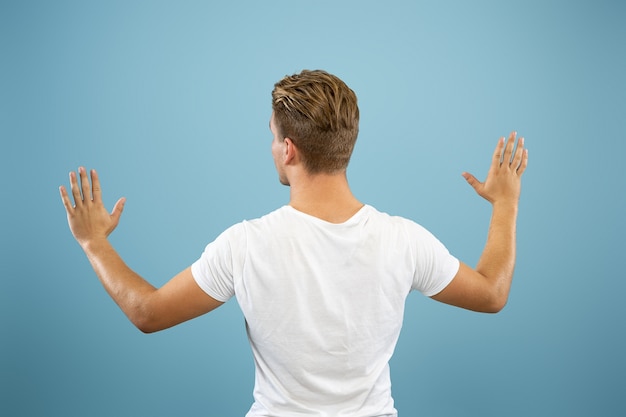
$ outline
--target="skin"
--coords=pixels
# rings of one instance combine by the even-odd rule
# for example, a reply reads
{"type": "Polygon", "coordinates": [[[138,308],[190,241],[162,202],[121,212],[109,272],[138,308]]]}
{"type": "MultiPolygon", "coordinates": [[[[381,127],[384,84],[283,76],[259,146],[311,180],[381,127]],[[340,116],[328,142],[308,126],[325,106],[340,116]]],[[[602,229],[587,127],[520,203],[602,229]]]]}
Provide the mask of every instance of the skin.
{"type": "Polygon", "coordinates": [[[466,172],[462,174],[468,183],[478,194],[492,204],[492,214],[486,244],[476,267],[474,270],[462,262],[460,268],[452,282],[442,291],[431,298],[438,301],[474,311],[494,313],[499,312],[506,305],[513,276],[516,256],[516,223],[518,212],[518,205],[521,189],[521,178],[528,164],[528,151],[524,147],[524,138],[520,138],[515,148],[516,132],[512,132],[507,140],[500,138],[493,154],[490,168],[485,182],[478,181],[473,175],[466,172]]]}
{"type": "Polygon", "coordinates": [[[270,129],[273,135],[272,152],[280,183],[290,187],[290,205],[300,211],[332,223],[341,223],[347,220],[363,207],[363,203],[359,202],[352,193],[349,187],[345,170],[330,174],[322,173],[311,175],[304,167],[298,150],[291,139],[280,137],[272,115],[270,122],[270,129]]]}
{"type": "MultiPolygon", "coordinates": [[[[59,189],[71,232],[85,253],[104,288],[136,327],[146,333],[162,330],[207,313],[223,304],[206,294],[194,280],[189,267],[179,273],[163,286],[157,289],[127,266],[108,240],[108,236],[118,225],[126,200],[122,198],[118,200],[110,213],[103,205],[101,187],[97,172],[80,167],[78,173],[70,172],[70,191],[63,186],[59,189]]],[[[523,138],[517,140],[514,131],[507,140],[501,138],[497,144],[486,180],[482,183],[469,173],[461,174],[478,194],[492,204],[492,215],[486,245],[475,269],[463,263],[452,282],[442,291],[431,298],[441,302],[480,312],[499,312],[507,302],[515,263],[515,234],[522,175],[528,163],[528,155],[523,138]]],[[[272,154],[280,182],[290,187],[290,205],[298,210],[332,223],[342,223],[351,217],[364,205],[354,197],[349,187],[345,170],[330,174],[311,174],[305,169],[298,149],[290,138],[279,138],[272,115],[270,126],[273,135],[272,154]]]]}

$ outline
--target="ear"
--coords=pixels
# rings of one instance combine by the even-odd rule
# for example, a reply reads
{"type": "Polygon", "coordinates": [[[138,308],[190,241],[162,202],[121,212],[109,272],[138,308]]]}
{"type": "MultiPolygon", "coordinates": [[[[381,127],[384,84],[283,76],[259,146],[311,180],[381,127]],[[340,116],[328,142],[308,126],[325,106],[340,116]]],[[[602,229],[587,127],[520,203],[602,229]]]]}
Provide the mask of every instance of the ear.
{"type": "Polygon", "coordinates": [[[284,160],[285,164],[290,164],[297,160],[297,157],[298,151],[295,145],[291,139],[287,137],[284,140],[285,149],[284,154],[284,160]]]}

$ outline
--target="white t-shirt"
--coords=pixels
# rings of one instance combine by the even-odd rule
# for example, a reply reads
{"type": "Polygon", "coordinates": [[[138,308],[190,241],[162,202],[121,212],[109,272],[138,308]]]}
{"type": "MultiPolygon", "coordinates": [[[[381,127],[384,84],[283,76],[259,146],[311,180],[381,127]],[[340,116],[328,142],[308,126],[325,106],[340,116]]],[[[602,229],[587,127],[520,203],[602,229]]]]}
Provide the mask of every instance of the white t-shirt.
{"type": "Polygon", "coordinates": [[[410,220],[381,213],[371,206],[366,205],[345,223],[333,224],[285,206],[260,218],[234,225],[209,244],[200,258],[192,266],[192,273],[199,286],[212,297],[223,302],[235,296],[244,315],[255,364],[254,403],[246,417],[275,416],[349,416],[354,417],[397,416],[392,397],[388,362],[393,353],[402,325],[405,300],[411,290],[417,290],[428,296],[435,295],[447,286],[458,270],[459,262],[430,232],[410,220]]]}

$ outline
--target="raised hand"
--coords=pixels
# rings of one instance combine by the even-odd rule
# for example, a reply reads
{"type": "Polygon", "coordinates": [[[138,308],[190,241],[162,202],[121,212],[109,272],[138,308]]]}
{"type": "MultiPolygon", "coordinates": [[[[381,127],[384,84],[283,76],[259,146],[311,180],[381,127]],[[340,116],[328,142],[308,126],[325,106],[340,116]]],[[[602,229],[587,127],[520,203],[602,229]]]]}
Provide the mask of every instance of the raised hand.
{"type": "Polygon", "coordinates": [[[72,202],[64,185],[59,188],[62,201],[67,213],[68,224],[73,235],[80,245],[84,247],[90,242],[105,239],[117,226],[124,207],[125,199],[120,197],[110,214],[103,205],[100,183],[95,169],[90,171],[91,179],[91,187],[85,167],[80,167],[78,171],[79,179],[74,171],[70,173],[70,185],[74,203],[72,202]]]}
{"type": "Polygon", "coordinates": [[[516,147],[516,132],[512,132],[505,144],[504,137],[500,138],[493,155],[492,162],[485,182],[481,182],[475,178],[472,174],[465,172],[462,175],[478,194],[493,204],[503,203],[517,205],[521,190],[521,177],[527,166],[528,160],[528,151],[524,147],[524,138],[518,139],[516,147]]]}

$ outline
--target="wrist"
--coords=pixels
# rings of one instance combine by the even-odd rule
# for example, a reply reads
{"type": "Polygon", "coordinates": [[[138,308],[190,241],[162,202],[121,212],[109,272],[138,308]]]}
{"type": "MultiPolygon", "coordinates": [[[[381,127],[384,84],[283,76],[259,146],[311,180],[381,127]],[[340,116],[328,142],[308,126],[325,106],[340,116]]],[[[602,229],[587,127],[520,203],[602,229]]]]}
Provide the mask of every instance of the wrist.
{"type": "Polygon", "coordinates": [[[85,253],[89,254],[92,253],[96,253],[110,245],[106,236],[101,238],[96,238],[86,239],[78,242],[85,253]]]}
{"type": "Polygon", "coordinates": [[[494,210],[510,212],[515,213],[517,213],[518,209],[518,201],[496,201],[492,203],[492,206],[494,210]]]}

